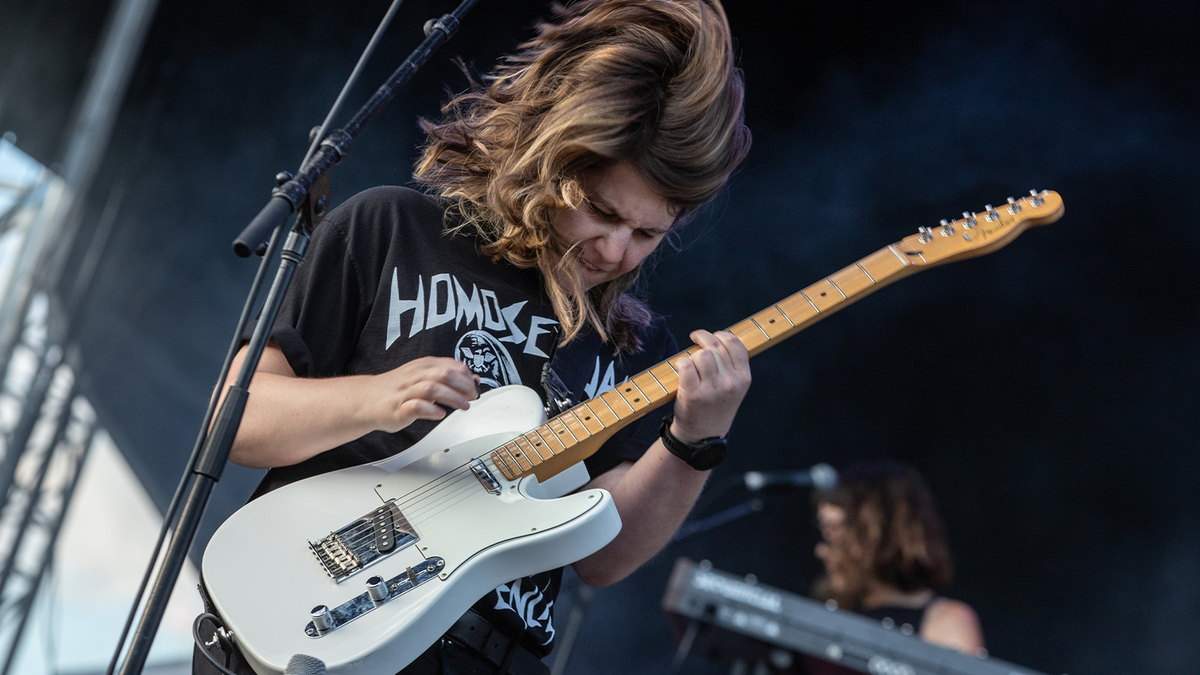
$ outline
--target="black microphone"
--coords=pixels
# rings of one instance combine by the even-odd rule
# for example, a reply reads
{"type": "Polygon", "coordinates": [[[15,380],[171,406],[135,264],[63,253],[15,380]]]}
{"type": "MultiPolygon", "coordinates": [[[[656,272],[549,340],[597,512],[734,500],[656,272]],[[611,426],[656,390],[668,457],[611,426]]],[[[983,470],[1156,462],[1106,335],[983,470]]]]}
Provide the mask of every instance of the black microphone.
{"type": "Polygon", "coordinates": [[[296,654],[291,657],[284,671],[284,675],[326,675],[326,667],[323,661],[312,656],[301,654],[296,654]]]}
{"type": "Polygon", "coordinates": [[[800,488],[812,488],[818,491],[829,491],[837,485],[838,477],[836,469],[825,463],[819,463],[806,470],[776,471],[751,471],[743,474],[742,479],[746,490],[756,492],[766,488],[778,486],[800,488]]]}

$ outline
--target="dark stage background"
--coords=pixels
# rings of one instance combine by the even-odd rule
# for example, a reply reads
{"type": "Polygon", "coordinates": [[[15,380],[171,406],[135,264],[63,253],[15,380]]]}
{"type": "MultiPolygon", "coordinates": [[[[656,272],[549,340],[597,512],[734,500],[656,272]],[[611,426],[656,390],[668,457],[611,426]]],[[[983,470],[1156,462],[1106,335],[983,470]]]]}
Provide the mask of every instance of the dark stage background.
{"type": "MultiPolygon", "coordinates": [[[[733,452],[715,476],[890,456],[914,464],[927,475],[940,501],[958,563],[958,579],[947,592],[977,608],[993,655],[1050,673],[1194,673],[1200,645],[1200,497],[1197,493],[1198,317],[1196,190],[1200,157],[1200,4],[1185,2],[778,2],[732,0],[728,9],[746,77],[754,151],[723,197],[686,233],[683,253],[665,255],[652,277],[652,301],[682,338],[693,327],[722,328],[924,225],[1040,188],[1058,189],[1067,205],[1062,222],[1033,230],[994,255],[929,271],[890,287],[756,359],[754,385],[733,432],[733,452]]],[[[104,204],[118,199],[120,210],[101,268],[73,325],[83,350],[87,394],[159,505],[165,507],[185,462],[254,267],[230,254],[229,242],[267,198],[275,171],[294,166],[388,3],[162,1],[74,252],[80,261],[104,204]]],[[[804,593],[814,575],[812,513],[804,493],[770,497],[759,514],[675,546],[626,581],[597,594],[569,673],[663,673],[674,648],[658,603],[673,560],[682,554],[804,593]]],[[[62,158],[61,138],[109,3],[72,0],[2,0],[0,4],[0,130],[16,131],[19,146],[47,164],[62,158]]],[[[337,200],[373,184],[408,182],[418,116],[434,114],[446,90],[465,86],[448,57],[458,54],[481,69],[526,36],[542,2],[483,0],[458,35],[366,135],[333,177],[337,200]]],[[[353,101],[359,104],[417,42],[421,23],[452,8],[451,1],[408,0],[353,101]]],[[[260,474],[231,467],[216,492],[203,537],[244,500],[260,474]]],[[[693,672],[724,672],[696,660],[693,672]]]]}

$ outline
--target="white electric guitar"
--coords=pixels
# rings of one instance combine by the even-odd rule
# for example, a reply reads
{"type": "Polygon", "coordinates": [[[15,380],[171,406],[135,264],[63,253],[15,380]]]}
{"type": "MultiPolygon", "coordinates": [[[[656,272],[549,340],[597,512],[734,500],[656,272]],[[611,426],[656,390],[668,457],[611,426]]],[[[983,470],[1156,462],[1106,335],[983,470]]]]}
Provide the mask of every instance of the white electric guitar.
{"type": "MultiPolygon", "coordinates": [[[[452,625],[478,599],[505,582],[575,562],[604,547],[622,527],[610,494],[600,489],[577,491],[589,478],[581,463],[618,429],[672,399],[679,383],[673,363],[681,353],[546,422],[537,393],[515,385],[485,393],[466,410],[452,413],[417,445],[387,460],[318,475],[275,490],[244,506],[217,530],[205,551],[202,569],[210,596],[251,666],[262,675],[282,673],[293,654],[309,654],[322,660],[330,673],[394,673],[408,665],[452,625]]],[[[1045,191],[930,228],[885,247],[730,328],[754,355],[884,285],[925,268],[990,252],[1007,244],[1028,226],[1055,222],[1064,212],[1059,194],[1045,191]]]]}

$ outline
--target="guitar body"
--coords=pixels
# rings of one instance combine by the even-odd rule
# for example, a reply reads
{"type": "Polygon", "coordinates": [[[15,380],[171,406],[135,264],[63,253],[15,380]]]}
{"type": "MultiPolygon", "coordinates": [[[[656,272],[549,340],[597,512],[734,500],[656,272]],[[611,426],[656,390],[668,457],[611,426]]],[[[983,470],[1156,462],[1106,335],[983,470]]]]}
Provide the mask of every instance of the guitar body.
{"type": "Polygon", "coordinates": [[[293,654],[308,654],[324,661],[329,672],[397,673],[437,640],[475,601],[505,582],[575,562],[607,545],[620,530],[620,520],[610,494],[600,489],[569,494],[589,479],[581,463],[540,485],[532,475],[512,482],[496,471],[487,472],[495,484],[480,479],[468,464],[546,420],[536,392],[514,385],[486,393],[465,410],[452,413],[420,443],[390,459],[315,476],[275,490],[244,506],[220,527],[211,540],[203,558],[203,576],[211,598],[254,670],[263,675],[283,672],[293,654]],[[327,631],[316,631],[313,609],[324,604],[337,625],[327,631]],[[380,531],[399,535],[392,551],[368,562],[386,543],[372,549],[380,531]],[[380,603],[370,600],[367,582],[382,579],[390,595],[380,603]],[[349,571],[318,558],[318,549],[353,569],[357,558],[363,566],[349,571]],[[311,545],[351,526],[334,544],[311,545]],[[371,515],[388,520],[388,525],[371,527],[371,515]],[[343,545],[362,548],[358,555],[347,556],[343,545]]]}

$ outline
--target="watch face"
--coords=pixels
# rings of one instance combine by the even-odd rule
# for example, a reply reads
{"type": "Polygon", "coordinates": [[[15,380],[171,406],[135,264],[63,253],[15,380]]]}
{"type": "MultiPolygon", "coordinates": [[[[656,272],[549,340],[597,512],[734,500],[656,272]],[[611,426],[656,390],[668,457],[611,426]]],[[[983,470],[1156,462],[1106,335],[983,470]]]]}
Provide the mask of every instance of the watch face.
{"type": "Polygon", "coordinates": [[[699,470],[707,470],[713,468],[719,464],[725,456],[727,448],[726,443],[720,441],[707,444],[694,452],[690,463],[693,467],[699,470]]]}

